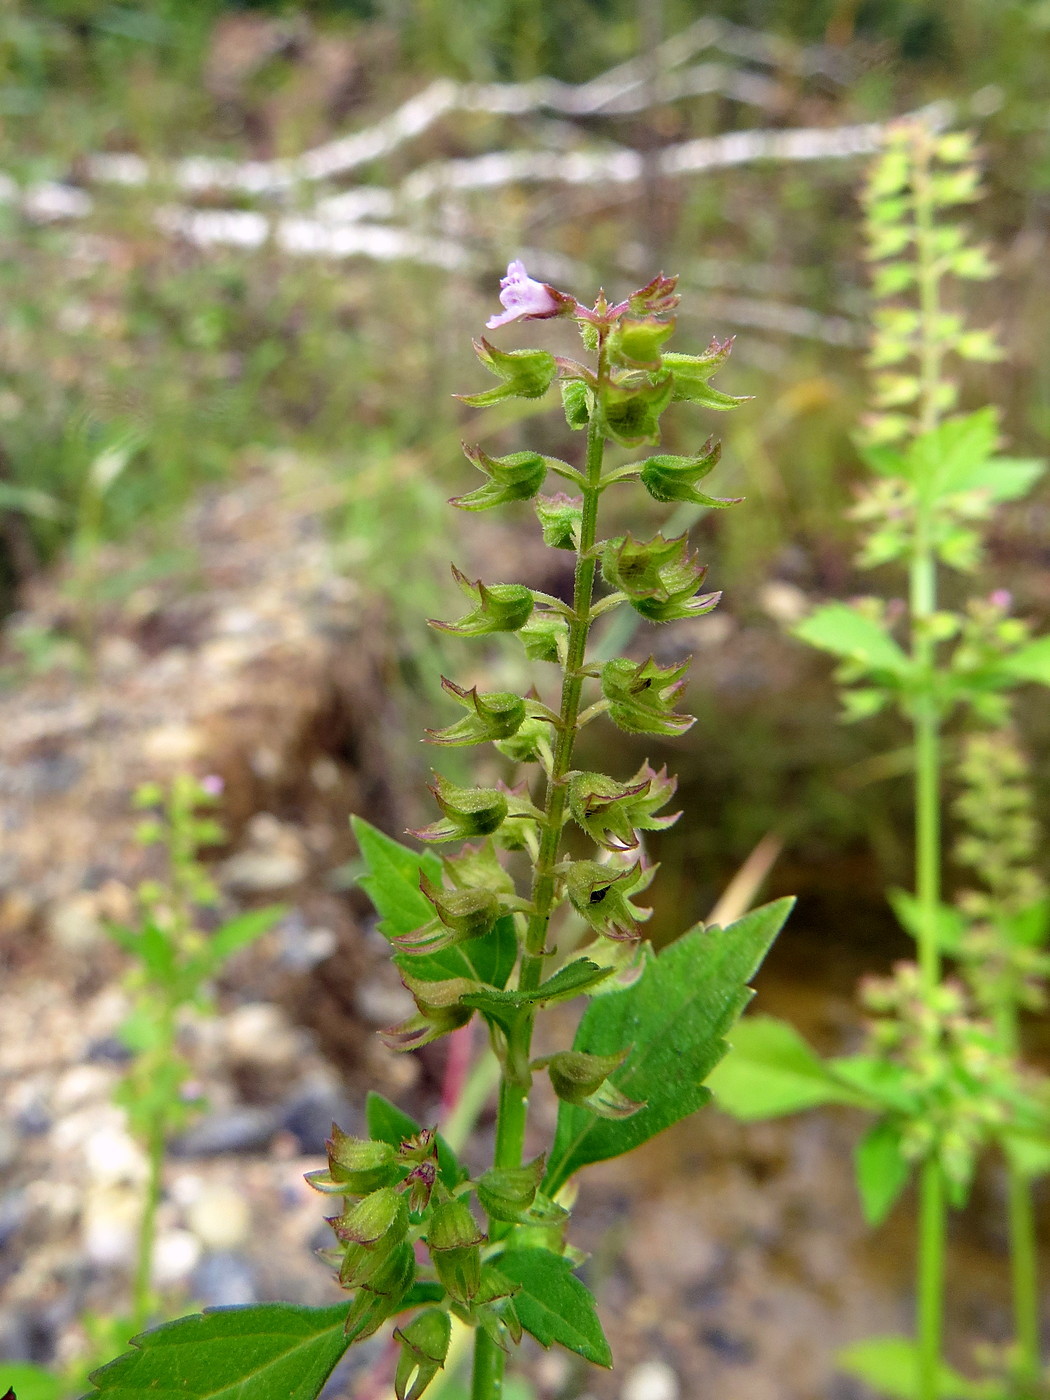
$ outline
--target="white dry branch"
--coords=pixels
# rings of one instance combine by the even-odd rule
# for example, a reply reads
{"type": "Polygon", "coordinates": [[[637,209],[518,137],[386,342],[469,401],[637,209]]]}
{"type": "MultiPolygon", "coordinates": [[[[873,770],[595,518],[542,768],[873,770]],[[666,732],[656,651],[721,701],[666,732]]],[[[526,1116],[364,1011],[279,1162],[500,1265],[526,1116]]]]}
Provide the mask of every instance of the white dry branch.
{"type": "MultiPolygon", "coordinates": [[[[434,81],[378,123],[287,159],[240,161],[195,155],[164,167],[131,153],[97,153],[81,162],[88,188],[51,181],[23,189],[0,173],[0,201],[16,203],[29,218],[43,223],[84,218],[99,208],[99,186],[146,186],[159,200],[153,216],[159,228],[200,248],[275,249],[292,256],[405,261],[460,272],[497,260],[503,249],[486,249],[464,202],[473,194],[524,185],[598,187],[609,201],[622,199],[632,187],[656,177],[673,180],[763,162],[785,164],[870,155],[883,142],[884,126],[878,123],[796,128],[768,125],[663,146],[643,153],[595,136],[595,119],[636,113],[712,92],[771,115],[784,109],[791,78],[816,76],[835,84],[848,77],[844,55],[825,46],[803,46],[712,18],[701,19],[654,49],[577,86],[548,78],[513,85],[434,81]],[[392,188],[376,182],[375,165],[457,112],[532,117],[530,149],[494,150],[474,158],[435,160],[416,167],[392,188]],[[270,209],[195,207],[194,196],[222,194],[271,203],[270,209]],[[330,182],[364,170],[372,182],[334,190],[330,182]],[[715,51],[729,61],[692,61],[703,51],[715,51]]],[[[736,295],[725,302],[739,322],[840,345],[856,343],[856,331],[849,317],[821,317],[794,306],[736,295]]],[[[946,103],[912,114],[938,127],[948,119],[946,103]]],[[[557,279],[553,258],[538,255],[533,265],[540,274],[557,279]]]]}

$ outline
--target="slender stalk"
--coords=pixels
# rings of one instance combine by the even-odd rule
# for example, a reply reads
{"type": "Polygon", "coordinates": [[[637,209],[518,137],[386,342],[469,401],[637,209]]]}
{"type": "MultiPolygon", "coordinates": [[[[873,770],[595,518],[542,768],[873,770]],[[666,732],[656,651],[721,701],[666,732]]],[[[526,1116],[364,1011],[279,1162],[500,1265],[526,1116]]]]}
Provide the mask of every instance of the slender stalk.
{"type": "MultiPolygon", "coordinates": [[[[931,995],[939,982],[938,913],[941,895],[941,752],[939,707],[936,692],[936,656],[930,621],[937,608],[937,583],[930,508],[919,482],[915,534],[910,571],[910,605],[913,655],[920,684],[914,710],[915,780],[916,895],[919,907],[918,960],[925,994],[931,995]]],[[[947,1207],[943,1169],[935,1156],[925,1162],[919,1184],[919,1242],[917,1265],[917,1325],[919,1400],[936,1400],[942,1347],[947,1207]]],[[[938,276],[932,243],[934,211],[929,182],[929,140],[921,135],[916,139],[914,165],[914,203],[920,313],[919,362],[919,432],[931,432],[938,426],[942,351],[937,322],[939,315],[938,276]]]]}
{"type": "MultiPolygon", "coordinates": [[[[597,563],[594,553],[605,441],[596,414],[592,414],[588,429],[582,519],[574,579],[573,611],[568,623],[568,641],[553,759],[547,778],[539,849],[533,873],[532,912],[528,919],[518,988],[531,991],[540,984],[556,887],[556,874],[567,801],[565,778],[570,771],[579,722],[587,644],[592,618],[592,602],[597,563]]],[[[498,1169],[520,1167],[524,1148],[530,1081],[529,1066],[534,1016],[523,1016],[516,1034],[507,1046],[497,1112],[494,1164],[498,1169]]],[[[498,1400],[502,1392],[503,1354],[480,1328],[476,1335],[471,1400],[498,1400]]],[[[604,339],[599,344],[598,370],[599,384],[605,381],[607,369],[604,339]]],[[[497,1239],[507,1230],[492,1222],[489,1234],[497,1239]]]]}
{"type": "Polygon", "coordinates": [[[1040,1377],[1040,1307],[1035,1213],[1030,1182],[1012,1165],[1007,1165],[1008,1213],[1013,1304],[1018,1377],[1027,1386],[1031,1386],[1033,1396],[1040,1377]]]}
{"type": "Polygon", "coordinates": [[[161,1195],[165,1147],[164,1114],[160,1112],[154,1116],[150,1128],[148,1148],[148,1171],[145,1195],[139,1230],[136,1269],[133,1287],[133,1325],[136,1332],[141,1330],[148,1322],[152,1304],[152,1271],[157,1212],[161,1195]]]}

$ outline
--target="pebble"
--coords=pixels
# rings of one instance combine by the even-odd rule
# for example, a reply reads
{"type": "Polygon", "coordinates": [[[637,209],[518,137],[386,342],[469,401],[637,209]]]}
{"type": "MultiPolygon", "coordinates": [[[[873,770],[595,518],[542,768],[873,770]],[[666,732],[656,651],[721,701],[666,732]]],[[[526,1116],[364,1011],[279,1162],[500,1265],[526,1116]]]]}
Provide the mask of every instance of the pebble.
{"type": "Polygon", "coordinates": [[[304,1155],[325,1155],[325,1142],[331,1134],[332,1123],[338,1123],[346,1132],[351,1130],[346,1126],[357,1121],[360,1113],[340,1091],[324,1087],[308,1088],[286,1102],[282,1110],[281,1126],[295,1137],[298,1149],[304,1155]]]}
{"type": "Polygon", "coordinates": [[[229,1251],[244,1243],[249,1237],[251,1230],[251,1211],[245,1195],[227,1184],[207,1185],[188,1207],[186,1214],[188,1226],[204,1247],[213,1251],[229,1251]]]}
{"type": "Polygon", "coordinates": [[[128,1267],[135,1258],[142,1208],[141,1194],[122,1184],[97,1182],[89,1186],[85,1195],[81,1219],[81,1246],[87,1261],[101,1268],[128,1267]]]}
{"type": "Polygon", "coordinates": [[[191,1292],[200,1303],[208,1307],[250,1304],[257,1300],[257,1290],[254,1272],[249,1261],[239,1254],[225,1251],[206,1254],[195,1269],[191,1278],[191,1292]]]}
{"type": "Polygon", "coordinates": [[[230,1059],[262,1067],[276,1068],[292,1064],[301,1057],[304,1049],[302,1034],[296,1031],[278,1006],[265,1002],[254,1002],[239,1006],[229,1013],[224,1022],[224,1038],[230,1059]]]}
{"type": "Polygon", "coordinates": [[[162,1232],[156,1237],[152,1267],[152,1282],[157,1289],[173,1289],[183,1284],[200,1262],[203,1252],[202,1244],[197,1235],[189,1230],[174,1228],[162,1232]]]}
{"type": "Polygon", "coordinates": [[[224,1112],[206,1115],[171,1143],[170,1154],[177,1157],[203,1157],[229,1153],[244,1153],[265,1151],[280,1126],[279,1110],[253,1107],[243,1107],[224,1112]]]}
{"type": "Polygon", "coordinates": [[[301,853],[276,851],[272,852],[247,850],[237,853],[228,859],[221,868],[221,879],[224,886],[241,893],[270,893],[286,889],[300,882],[307,872],[306,862],[301,853]]]}
{"type": "Polygon", "coordinates": [[[53,904],[46,917],[46,927],[49,936],[59,949],[68,953],[80,953],[97,947],[106,938],[99,916],[96,897],[93,892],[83,891],[53,904]]]}
{"type": "Polygon", "coordinates": [[[680,1393],[680,1385],[676,1372],[665,1362],[656,1359],[646,1361],[634,1367],[626,1376],[621,1394],[623,1400],[678,1400],[680,1393]]]}
{"type": "Polygon", "coordinates": [[[83,1144],[84,1161],[89,1179],[102,1185],[143,1182],[148,1173],[147,1159],[141,1147],[124,1128],[116,1126],[103,1126],[91,1133],[83,1144]]]}

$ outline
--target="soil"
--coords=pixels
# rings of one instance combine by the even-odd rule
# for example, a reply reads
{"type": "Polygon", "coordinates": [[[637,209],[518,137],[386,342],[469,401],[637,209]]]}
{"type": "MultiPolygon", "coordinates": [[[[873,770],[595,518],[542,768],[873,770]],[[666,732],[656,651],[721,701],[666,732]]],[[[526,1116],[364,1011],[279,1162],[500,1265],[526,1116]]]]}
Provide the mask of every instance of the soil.
{"type": "MultiPolygon", "coordinates": [[[[424,1122],[436,1114],[444,1051],[396,1058],[372,1032],[405,1014],[405,996],[343,868],[354,856],[345,815],[358,810],[392,833],[405,826],[391,747],[402,730],[395,697],[396,629],[384,626],[357,583],[337,573],[318,513],[327,487],[300,464],[272,457],[247,462],[237,482],[203,501],[184,521],[180,542],[191,562],[176,576],[134,585],[86,618],[62,577],[36,582],[9,628],[4,659],[14,682],[0,697],[0,949],[5,974],[0,994],[0,1356],[66,1362],[85,1349],[82,1311],[118,1309],[125,1294],[142,1160],[109,1099],[121,1069],[115,1032],[127,1005],[121,962],[103,922],[127,917],[154,857],[135,846],[130,798],[139,782],[187,770],[221,776],[228,845],[212,854],[228,910],[280,900],[287,910],[275,929],[233,963],[218,990],[220,1016],[187,1029],[210,1108],[172,1153],[159,1229],[163,1281],[175,1299],[221,1302],[283,1297],[317,1304],[340,1295],[310,1251],[325,1242],[323,1202],[304,1186],[333,1116],[354,1132],[367,1087],[388,1093],[424,1122]],[[50,665],[32,675],[16,642],[29,628],[50,639],[50,665]]],[[[573,1225],[618,1363],[609,1375],[527,1345],[526,1361],[540,1397],[646,1400],[847,1400],[863,1391],[834,1370],[836,1348],[868,1335],[910,1331],[912,1202],[874,1234],[862,1225],[848,1159],[863,1125],[844,1111],[743,1128],[710,1109],[656,1139],[630,1160],[595,1168],[584,1181],[573,1225]]],[[[860,1034],[849,988],[869,963],[866,948],[832,957],[805,911],[758,982],[760,1009],[789,1017],[823,1050],[842,1052],[860,1034]]],[[[970,1363],[974,1339],[1001,1341],[1009,1334],[1000,1177],[989,1171],[953,1227],[951,1349],[961,1367],[970,1363]]],[[[342,1375],[340,1394],[374,1395],[386,1354],[379,1345],[361,1352],[366,1381],[342,1375]]],[[[133,580],[143,553],[130,546],[101,561],[106,578],[133,580]]],[[[484,1120],[465,1156],[480,1164],[492,1125],[484,1120]]],[[[533,1128],[541,1134],[554,1106],[538,1097],[533,1128]]]]}

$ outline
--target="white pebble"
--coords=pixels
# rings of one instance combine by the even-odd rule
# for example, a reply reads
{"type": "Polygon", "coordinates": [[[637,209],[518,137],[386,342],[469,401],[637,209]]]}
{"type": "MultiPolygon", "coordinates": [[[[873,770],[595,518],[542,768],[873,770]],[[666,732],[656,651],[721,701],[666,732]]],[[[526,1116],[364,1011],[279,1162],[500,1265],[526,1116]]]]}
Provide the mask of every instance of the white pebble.
{"type": "Polygon", "coordinates": [[[626,1377],[622,1392],[622,1400],[678,1400],[680,1393],[680,1387],[677,1375],[667,1363],[659,1360],[649,1360],[633,1368],[626,1377]]]}
{"type": "Polygon", "coordinates": [[[242,1244],[249,1236],[251,1224],[251,1212],[247,1201],[241,1193],[228,1186],[216,1185],[207,1187],[187,1209],[187,1221],[194,1234],[207,1249],[221,1251],[232,1250],[242,1244]]]}
{"type": "Polygon", "coordinates": [[[160,1234],[156,1239],[152,1267],[152,1283],[159,1289],[174,1288],[185,1281],[199,1262],[203,1251],[200,1240],[188,1230],[172,1229],[160,1234]]]}

